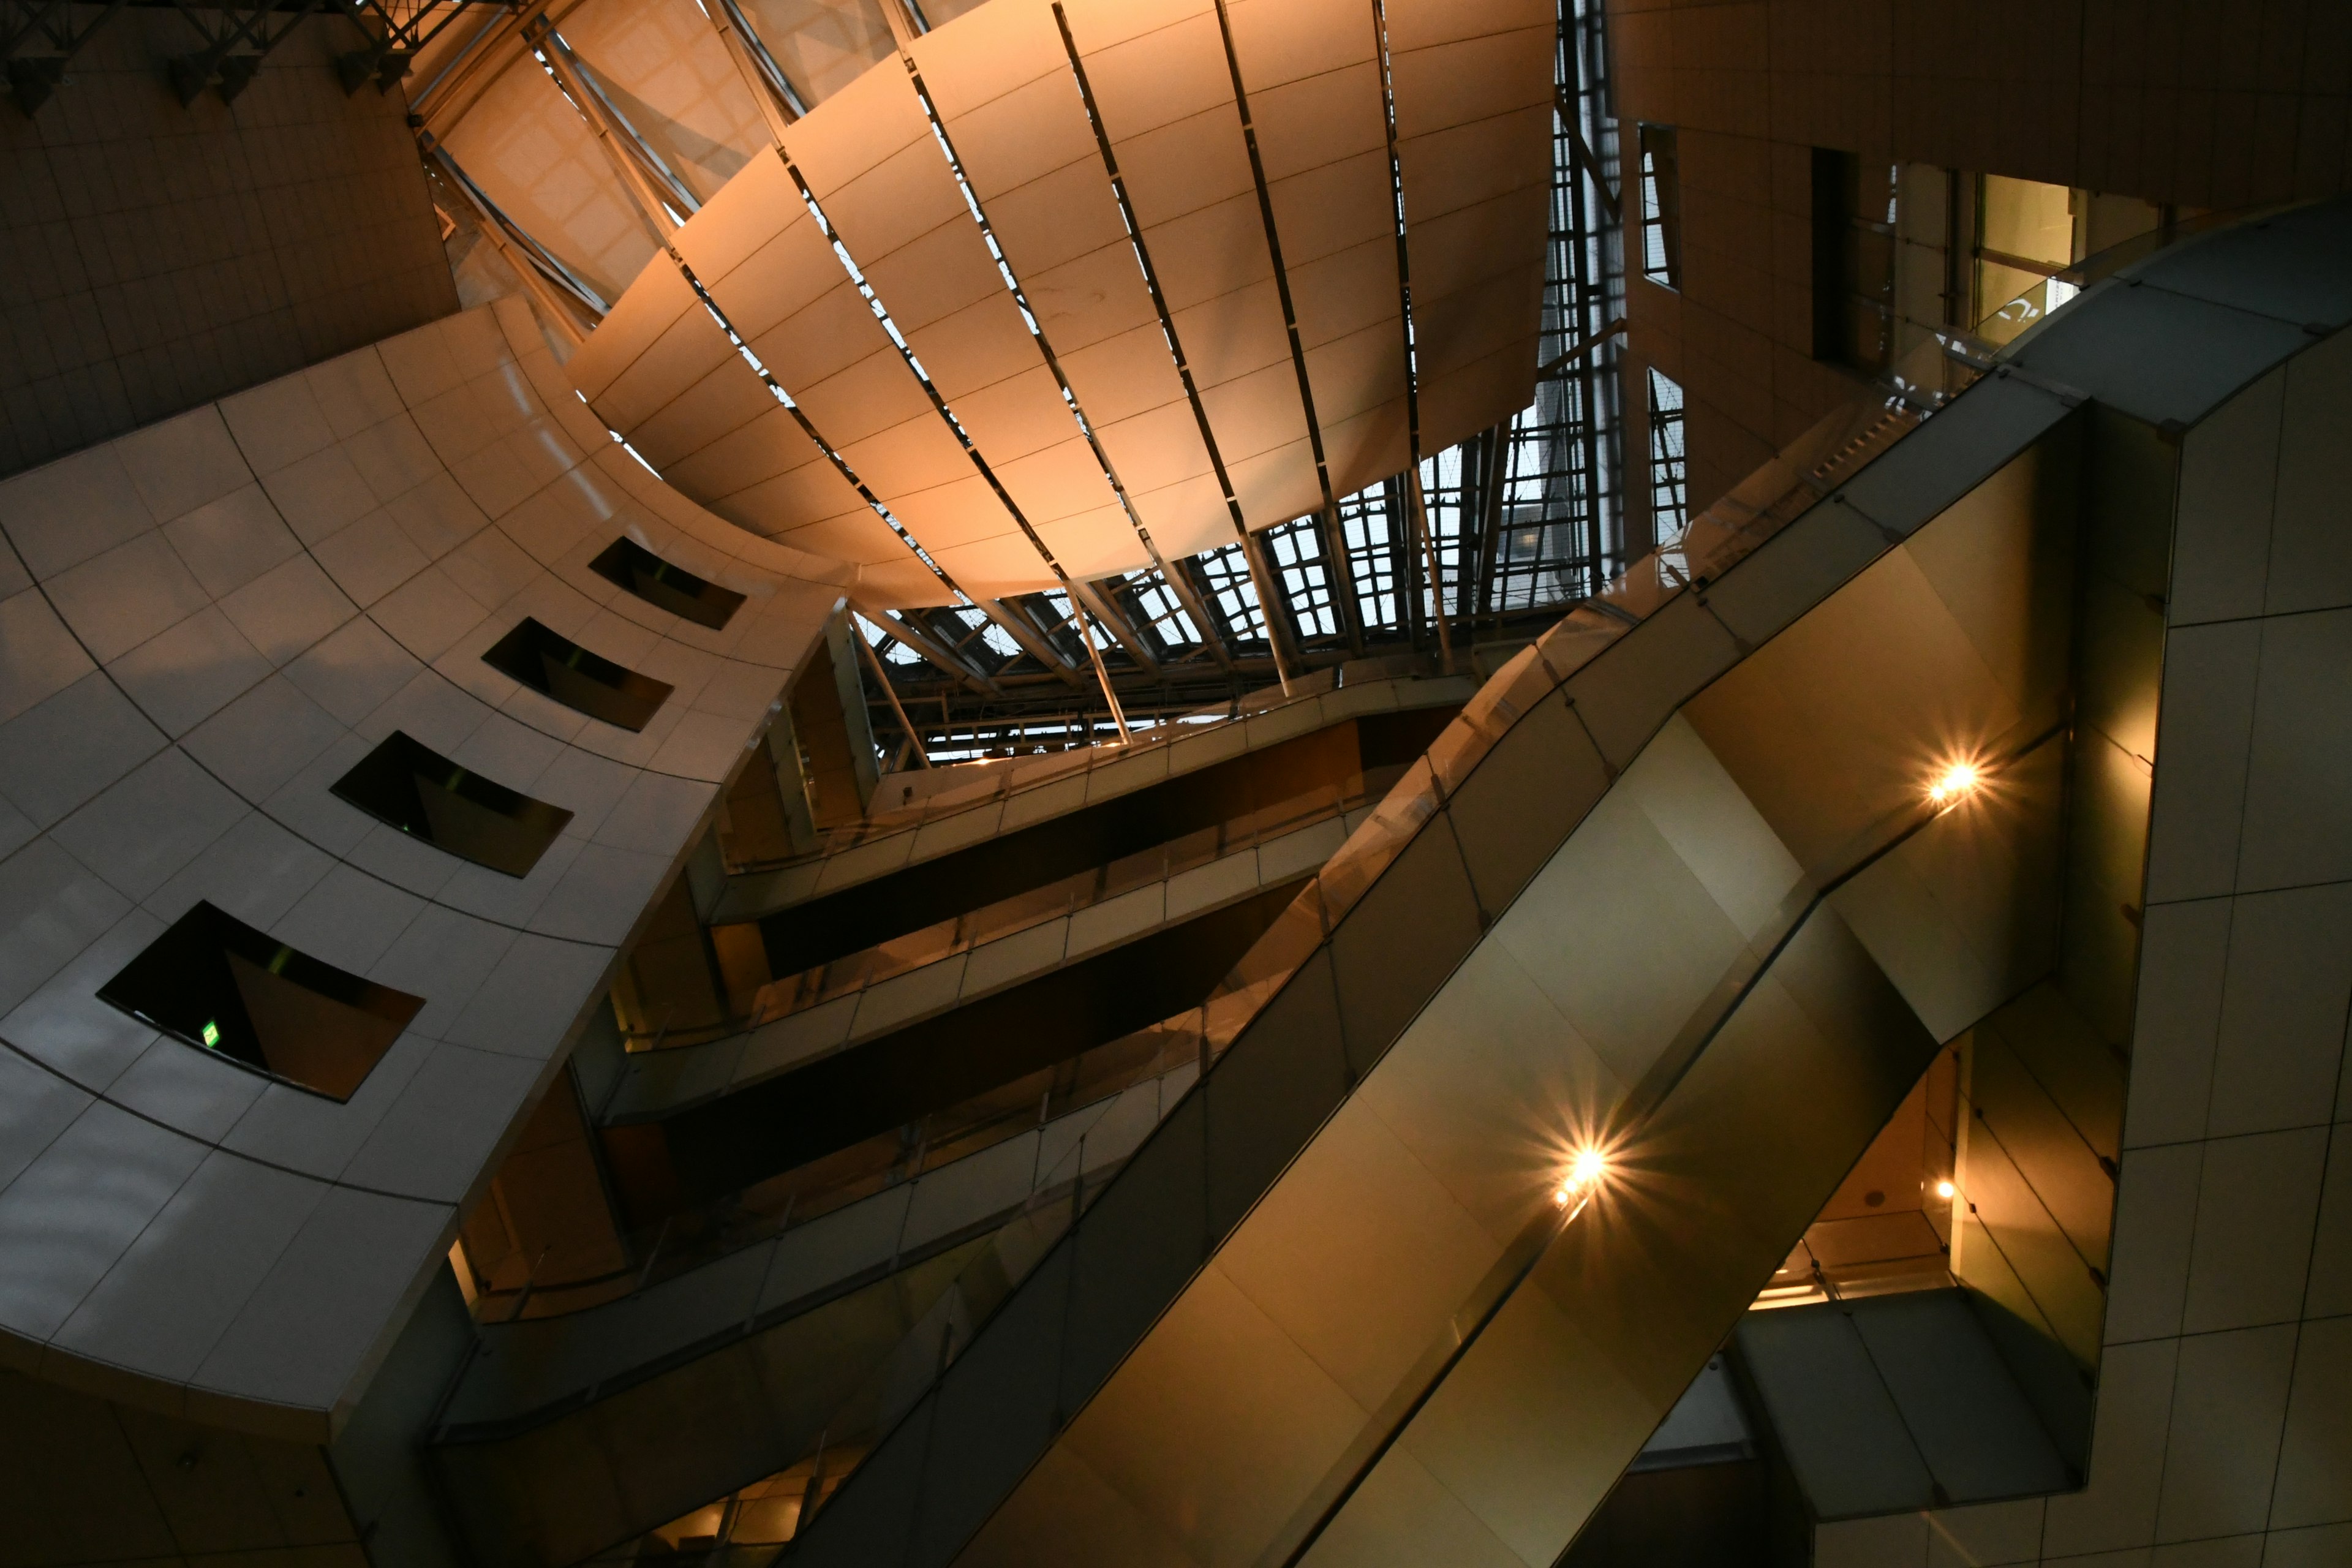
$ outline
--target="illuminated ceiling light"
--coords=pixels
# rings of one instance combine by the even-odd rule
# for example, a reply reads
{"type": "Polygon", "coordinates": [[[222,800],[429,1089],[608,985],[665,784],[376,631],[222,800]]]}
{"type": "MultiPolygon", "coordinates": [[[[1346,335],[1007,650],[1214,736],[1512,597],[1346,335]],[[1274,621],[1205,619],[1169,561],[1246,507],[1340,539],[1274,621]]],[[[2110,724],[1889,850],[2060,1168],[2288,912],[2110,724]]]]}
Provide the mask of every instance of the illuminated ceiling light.
{"type": "Polygon", "coordinates": [[[1949,1200],[1955,1196],[1957,1189],[1953,1182],[1946,1178],[1936,1183],[1934,1191],[1939,1199],[1949,1200]]]}
{"type": "Polygon", "coordinates": [[[1598,1184],[1608,1174],[1609,1163],[1606,1157],[1598,1148],[1587,1147],[1575,1153],[1561,1184],[1552,1195],[1556,1205],[1566,1207],[1575,1197],[1598,1184]]]}
{"type": "Polygon", "coordinates": [[[1940,806],[1953,805],[1979,791],[1985,782],[1981,768],[1972,762],[1962,761],[1951,763],[1936,779],[1928,793],[1929,802],[1940,806]]]}

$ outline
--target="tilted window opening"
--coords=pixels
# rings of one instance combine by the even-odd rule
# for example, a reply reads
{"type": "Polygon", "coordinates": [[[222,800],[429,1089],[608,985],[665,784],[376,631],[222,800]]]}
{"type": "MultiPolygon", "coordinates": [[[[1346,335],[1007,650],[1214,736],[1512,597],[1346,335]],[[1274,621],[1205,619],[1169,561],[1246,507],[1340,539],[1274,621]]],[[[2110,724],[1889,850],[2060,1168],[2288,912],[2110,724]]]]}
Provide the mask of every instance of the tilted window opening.
{"type": "Polygon", "coordinates": [[[590,563],[591,569],[646,602],[712,629],[723,629],[746,596],[720,586],[667,562],[625,535],[615,541],[590,563]]]}
{"type": "Polygon", "coordinates": [[[527,617],[483,655],[484,662],[522,684],[589,716],[633,731],[642,731],[675,688],[592,653],[531,617],[527,617]]]}
{"type": "Polygon", "coordinates": [[[395,828],[476,863],[517,878],[526,877],[574,815],[469,772],[401,731],[394,731],[331,786],[336,795],[395,828]]]}
{"type": "Polygon", "coordinates": [[[211,904],[201,900],[100,989],[99,998],[181,1041],[313,1093],[346,1101],[422,1007],[425,999],[371,982],[297,951],[211,904]]]}
{"type": "Polygon", "coordinates": [[[1675,126],[1640,124],[1643,275],[1652,282],[1678,290],[1681,285],[1681,223],[1678,173],[1677,134],[1675,126]]]}
{"type": "Polygon", "coordinates": [[[1648,371],[1652,510],[1654,537],[1663,543],[1679,535],[1688,524],[1683,391],[1677,384],[1653,368],[1648,371]]]}

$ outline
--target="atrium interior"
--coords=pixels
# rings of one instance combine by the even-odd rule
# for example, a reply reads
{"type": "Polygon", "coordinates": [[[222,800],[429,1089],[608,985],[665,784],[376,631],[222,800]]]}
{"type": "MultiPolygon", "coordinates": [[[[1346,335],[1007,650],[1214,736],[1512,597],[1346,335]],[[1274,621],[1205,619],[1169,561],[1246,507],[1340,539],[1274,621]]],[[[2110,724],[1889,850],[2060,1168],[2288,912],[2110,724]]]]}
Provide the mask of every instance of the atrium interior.
{"type": "Polygon", "coordinates": [[[2352,8],[1953,0],[0,0],[0,1568],[1208,1568],[2352,1567],[2352,8]]]}

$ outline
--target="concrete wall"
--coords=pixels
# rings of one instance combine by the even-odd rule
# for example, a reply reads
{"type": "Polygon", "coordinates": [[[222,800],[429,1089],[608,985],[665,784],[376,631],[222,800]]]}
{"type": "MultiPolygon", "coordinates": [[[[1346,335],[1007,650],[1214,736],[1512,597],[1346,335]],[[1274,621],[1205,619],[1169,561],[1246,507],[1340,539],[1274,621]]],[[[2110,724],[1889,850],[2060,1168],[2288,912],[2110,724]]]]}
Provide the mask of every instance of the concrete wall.
{"type": "MultiPolygon", "coordinates": [[[[211,91],[183,110],[165,80],[165,59],[202,46],[189,21],[169,8],[130,7],[109,19],[73,62],[68,80],[29,119],[12,98],[0,104],[0,474],[13,473],[455,311],[457,300],[399,93],[342,95],[332,58],[361,42],[349,21],[315,15],[272,53],[234,105],[211,91]]],[[[86,26],[97,9],[74,5],[75,25],[86,26]]]]}

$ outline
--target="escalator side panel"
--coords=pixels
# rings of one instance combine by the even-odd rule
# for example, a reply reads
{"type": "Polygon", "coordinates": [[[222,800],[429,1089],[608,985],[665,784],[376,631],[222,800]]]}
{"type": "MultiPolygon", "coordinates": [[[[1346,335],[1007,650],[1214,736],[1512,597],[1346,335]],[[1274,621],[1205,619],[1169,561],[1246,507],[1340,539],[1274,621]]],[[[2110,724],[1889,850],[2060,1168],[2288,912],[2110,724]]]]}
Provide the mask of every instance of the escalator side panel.
{"type": "MultiPolygon", "coordinates": [[[[1811,918],[1680,1085],[1625,1162],[1624,1175],[1565,1234],[1349,1503],[1378,1510],[1381,1490],[1416,1482],[1390,1475],[1405,1456],[1525,1563],[1549,1563],[1579,1530],[1719,1343],[1726,1320],[1735,1319],[1785,1255],[1780,1240],[1806,1225],[1924,1068],[1937,1046],[1833,910],[1811,918]]],[[[1305,1559],[1317,1565],[1355,1561],[1334,1542],[1305,1559]]]]}

